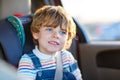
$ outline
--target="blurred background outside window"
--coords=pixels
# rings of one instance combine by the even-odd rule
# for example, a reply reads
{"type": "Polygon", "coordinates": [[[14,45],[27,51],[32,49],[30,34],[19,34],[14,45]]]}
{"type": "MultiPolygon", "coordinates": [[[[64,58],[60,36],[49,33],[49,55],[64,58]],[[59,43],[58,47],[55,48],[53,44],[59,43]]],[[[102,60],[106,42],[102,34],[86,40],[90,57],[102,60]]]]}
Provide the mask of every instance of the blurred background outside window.
{"type": "Polygon", "coordinates": [[[62,3],[64,7],[70,15],[71,15],[75,18],[78,19],[81,24],[82,24],[86,31],[88,35],[87,36],[89,37],[90,41],[119,41],[120,39],[120,9],[119,11],[120,4],[119,6],[120,0],[61,0],[62,3]]]}

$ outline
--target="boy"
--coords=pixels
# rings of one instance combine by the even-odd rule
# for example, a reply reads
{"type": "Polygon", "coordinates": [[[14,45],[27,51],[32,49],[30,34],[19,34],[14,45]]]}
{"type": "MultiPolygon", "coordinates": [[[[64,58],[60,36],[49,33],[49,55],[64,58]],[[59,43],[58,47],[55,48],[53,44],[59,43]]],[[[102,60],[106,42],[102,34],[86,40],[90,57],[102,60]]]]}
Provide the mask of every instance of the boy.
{"type": "Polygon", "coordinates": [[[62,7],[58,6],[43,6],[42,8],[38,9],[35,13],[34,18],[33,16],[33,21],[31,25],[31,30],[36,46],[34,50],[29,53],[23,55],[19,63],[18,73],[22,75],[21,77],[22,77],[27,80],[54,80],[56,68],[57,66],[56,58],[58,55],[59,54],[61,55],[63,72],[62,79],[65,80],[82,80],[80,71],[76,64],[77,64],[71,53],[66,50],[67,49],[70,47],[72,39],[75,37],[76,33],[76,27],[72,19],[65,11],[62,7]]]}

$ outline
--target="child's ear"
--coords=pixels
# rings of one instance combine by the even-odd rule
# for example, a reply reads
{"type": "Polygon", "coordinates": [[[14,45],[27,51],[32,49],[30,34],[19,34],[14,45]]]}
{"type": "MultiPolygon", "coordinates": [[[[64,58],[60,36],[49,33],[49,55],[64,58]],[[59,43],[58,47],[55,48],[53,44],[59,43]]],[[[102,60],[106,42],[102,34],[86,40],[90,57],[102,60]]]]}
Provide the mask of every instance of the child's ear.
{"type": "Polygon", "coordinates": [[[34,39],[38,39],[39,37],[39,33],[37,32],[32,32],[33,37],[34,39]]]}

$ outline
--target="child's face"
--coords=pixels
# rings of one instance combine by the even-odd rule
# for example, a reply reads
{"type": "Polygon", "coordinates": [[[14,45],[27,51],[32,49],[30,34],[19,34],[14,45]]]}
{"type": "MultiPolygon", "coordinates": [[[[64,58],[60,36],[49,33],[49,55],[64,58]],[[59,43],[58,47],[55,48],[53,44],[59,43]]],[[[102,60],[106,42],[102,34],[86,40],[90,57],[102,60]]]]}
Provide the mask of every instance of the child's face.
{"type": "Polygon", "coordinates": [[[41,27],[39,32],[37,33],[33,33],[33,37],[38,40],[39,46],[39,50],[44,53],[47,54],[54,54],[58,51],[62,50],[64,48],[68,38],[68,33],[64,30],[60,29],[60,26],[59,26],[55,28],[51,27],[41,27]]]}

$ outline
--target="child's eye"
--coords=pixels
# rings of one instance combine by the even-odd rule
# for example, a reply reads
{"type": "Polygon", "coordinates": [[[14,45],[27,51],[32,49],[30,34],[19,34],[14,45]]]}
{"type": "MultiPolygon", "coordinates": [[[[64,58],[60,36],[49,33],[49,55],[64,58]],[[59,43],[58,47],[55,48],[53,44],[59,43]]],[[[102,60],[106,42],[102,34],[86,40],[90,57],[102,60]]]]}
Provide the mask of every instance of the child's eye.
{"type": "Polygon", "coordinates": [[[50,28],[45,29],[49,32],[50,32],[54,29],[50,28]]]}
{"type": "Polygon", "coordinates": [[[59,33],[62,35],[64,35],[68,32],[65,31],[61,31],[59,33]]]}

